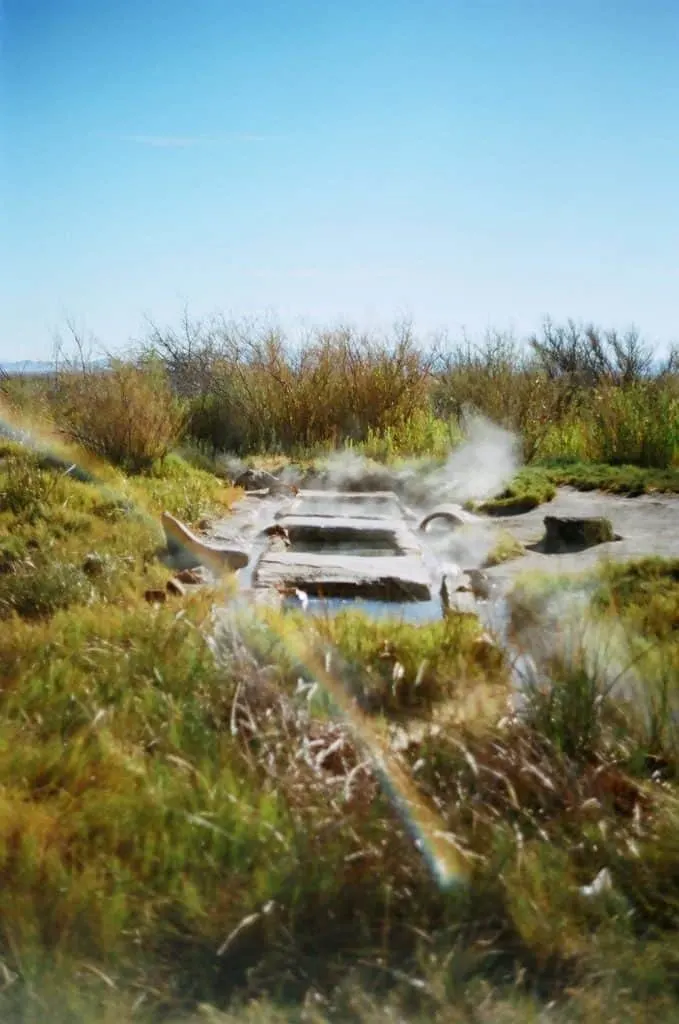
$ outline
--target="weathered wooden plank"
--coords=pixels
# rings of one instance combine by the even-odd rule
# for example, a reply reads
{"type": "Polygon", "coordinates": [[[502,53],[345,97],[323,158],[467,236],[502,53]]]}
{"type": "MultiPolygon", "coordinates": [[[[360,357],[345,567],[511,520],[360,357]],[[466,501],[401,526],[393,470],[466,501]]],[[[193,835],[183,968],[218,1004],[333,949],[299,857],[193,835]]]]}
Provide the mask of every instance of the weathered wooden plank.
{"type": "Polygon", "coordinates": [[[294,587],[314,596],[339,597],[346,596],[399,601],[428,600],[432,597],[432,577],[421,558],[413,556],[376,557],[283,551],[266,552],[259,561],[253,574],[253,584],[258,587],[294,587]]]}

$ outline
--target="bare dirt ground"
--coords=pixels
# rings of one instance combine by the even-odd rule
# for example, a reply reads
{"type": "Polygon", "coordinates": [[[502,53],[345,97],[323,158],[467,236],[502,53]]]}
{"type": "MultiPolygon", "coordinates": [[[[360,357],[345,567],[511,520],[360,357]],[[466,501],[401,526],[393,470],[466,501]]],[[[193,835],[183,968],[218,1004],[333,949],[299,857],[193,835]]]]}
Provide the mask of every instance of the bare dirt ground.
{"type": "MultiPolygon", "coordinates": [[[[561,487],[552,501],[524,514],[509,516],[479,517],[483,533],[493,534],[503,532],[511,534],[527,549],[525,554],[486,570],[496,599],[507,594],[518,577],[527,572],[540,571],[552,574],[583,572],[606,560],[625,561],[648,556],[679,557],[679,495],[644,495],[630,498],[596,491],[584,492],[561,487]],[[546,515],[607,517],[621,540],[598,545],[582,551],[559,554],[546,554],[532,549],[544,536],[544,519],[546,515]]],[[[276,514],[288,500],[279,496],[257,497],[253,495],[243,500],[228,518],[212,524],[210,532],[213,540],[220,542],[238,542],[250,550],[253,560],[251,568],[263,546],[257,539],[259,533],[267,525],[275,521],[276,514]]],[[[249,586],[249,572],[245,569],[242,583],[249,586]]]]}
{"type": "Polygon", "coordinates": [[[679,557],[679,496],[662,494],[625,497],[595,491],[583,492],[561,487],[552,501],[524,514],[495,518],[495,522],[527,547],[538,542],[544,534],[543,520],[546,515],[567,516],[603,516],[611,521],[615,533],[621,536],[621,540],[603,544],[579,552],[564,554],[546,554],[530,550],[523,556],[492,568],[487,573],[505,590],[517,576],[527,571],[536,571],[574,573],[593,568],[602,560],[625,561],[647,556],[679,557]]]}

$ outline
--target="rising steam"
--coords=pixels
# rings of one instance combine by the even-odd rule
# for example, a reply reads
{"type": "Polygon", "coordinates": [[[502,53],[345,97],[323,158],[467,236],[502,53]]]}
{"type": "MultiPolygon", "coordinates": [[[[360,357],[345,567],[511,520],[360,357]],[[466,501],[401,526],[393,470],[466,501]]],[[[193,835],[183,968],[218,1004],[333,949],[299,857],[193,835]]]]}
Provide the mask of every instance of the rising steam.
{"type": "Polygon", "coordinates": [[[443,465],[424,459],[407,461],[395,469],[381,466],[352,451],[339,452],[328,457],[314,486],[329,490],[362,490],[393,489],[417,509],[426,511],[443,502],[463,502],[488,498],[505,488],[520,467],[519,444],[515,435],[478,414],[470,414],[465,419],[465,440],[452,451],[443,465]]]}

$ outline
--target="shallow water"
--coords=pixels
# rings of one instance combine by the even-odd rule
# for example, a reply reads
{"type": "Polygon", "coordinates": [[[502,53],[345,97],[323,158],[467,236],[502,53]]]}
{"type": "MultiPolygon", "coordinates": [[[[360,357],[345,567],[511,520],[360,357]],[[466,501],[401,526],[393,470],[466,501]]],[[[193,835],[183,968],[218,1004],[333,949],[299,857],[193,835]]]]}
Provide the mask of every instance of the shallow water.
{"type": "MultiPolygon", "coordinates": [[[[406,623],[423,624],[440,620],[444,617],[440,598],[423,601],[402,602],[349,598],[316,598],[308,597],[304,608],[309,615],[320,617],[332,617],[349,610],[361,611],[377,620],[386,620],[401,621],[406,623]]],[[[294,597],[284,598],[283,607],[290,609],[300,609],[300,600],[294,597]]]]}

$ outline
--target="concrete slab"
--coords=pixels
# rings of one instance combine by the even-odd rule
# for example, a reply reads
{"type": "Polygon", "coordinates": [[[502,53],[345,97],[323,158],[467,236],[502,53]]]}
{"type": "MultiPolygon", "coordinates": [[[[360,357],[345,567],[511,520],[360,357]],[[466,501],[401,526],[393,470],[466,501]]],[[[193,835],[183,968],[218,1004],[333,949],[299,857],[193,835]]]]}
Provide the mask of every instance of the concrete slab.
{"type": "Polygon", "coordinates": [[[280,508],[276,515],[277,519],[290,515],[315,516],[324,518],[349,516],[353,518],[384,519],[403,519],[403,509],[397,495],[390,491],[362,493],[358,492],[315,491],[299,491],[297,496],[280,508]]]}
{"type": "Polygon", "coordinates": [[[351,597],[392,601],[426,601],[432,598],[432,575],[419,556],[369,557],[308,552],[275,551],[263,553],[253,572],[253,582],[256,587],[294,587],[304,591],[311,596],[340,597],[351,597]]]}
{"type": "Polygon", "coordinates": [[[412,532],[402,520],[378,519],[347,517],[324,518],[316,516],[286,515],[276,521],[275,527],[270,527],[265,533],[281,527],[287,531],[292,551],[344,552],[348,554],[382,556],[404,554],[423,555],[423,549],[412,532]]]}

